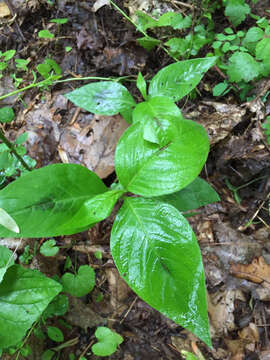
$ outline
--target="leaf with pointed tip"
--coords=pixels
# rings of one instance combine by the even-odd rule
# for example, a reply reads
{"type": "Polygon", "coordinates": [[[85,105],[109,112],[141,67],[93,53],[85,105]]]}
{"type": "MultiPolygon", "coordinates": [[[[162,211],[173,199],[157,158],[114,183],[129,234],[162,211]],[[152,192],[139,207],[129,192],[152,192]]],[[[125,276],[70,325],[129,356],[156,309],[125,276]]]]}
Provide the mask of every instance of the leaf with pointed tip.
{"type": "Polygon", "coordinates": [[[217,59],[216,57],[209,57],[205,58],[200,58],[182,61],[180,62],[174,63],[163,68],[154,76],[150,83],[149,90],[149,97],[160,96],[166,96],[171,98],[175,102],[176,102],[192,91],[201,80],[204,74],[208,69],[214,65],[217,59]]]}
{"type": "Polygon", "coordinates": [[[215,190],[204,180],[199,177],[198,176],[195,180],[186,187],[178,192],[167,195],[162,196],[158,198],[160,201],[168,203],[172,205],[180,211],[187,211],[199,208],[208,204],[220,201],[219,197],[215,190]]]}
{"type": "Polygon", "coordinates": [[[97,175],[81,165],[71,164],[54,164],[33,171],[26,174],[16,180],[0,191],[0,207],[10,214],[20,228],[20,232],[16,233],[9,231],[0,225],[0,237],[48,237],[71,234],[88,229],[95,223],[102,220],[108,216],[118,198],[122,195],[123,191],[109,191],[97,175]]]}
{"type": "Polygon", "coordinates": [[[122,207],[116,217],[111,234],[111,250],[114,261],[121,275],[133,290],[144,300],[153,307],[177,323],[191,331],[207,344],[211,346],[208,321],[205,285],[203,266],[199,247],[194,234],[189,224],[179,211],[169,204],[162,203],[154,199],[134,198],[126,198],[122,207]]]}
{"type": "Polygon", "coordinates": [[[129,109],[135,106],[136,104],[133,98],[126,88],[122,85],[116,82],[110,81],[103,81],[101,82],[91,83],[83,86],[65,95],[66,98],[71,101],[77,106],[96,114],[101,115],[115,115],[121,112],[124,112],[129,109]]]}
{"type": "Polygon", "coordinates": [[[152,98],[147,101],[139,103],[135,108],[133,112],[132,123],[140,122],[144,124],[144,132],[143,136],[145,140],[164,146],[168,144],[172,139],[180,135],[181,131],[181,124],[180,120],[184,120],[180,110],[176,105],[170,98],[162,96],[162,97],[157,96],[152,98]]]}
{"type": "Polygon", "coordinates": [[[4,246],[0,245],[0,283],[1,283],[6,272],[8,268],[14,264],[14,259],[13,254],[11,250],[4,246]]]}
{"type": "Polygon", "coordinates": [[[0,286],[0,326],[1,330],[0,337],[0,348],[6,348],[15,344],[22,339],[26,332],[42,313],[54,297],[61,291],[62,287],[58,282],[46,277],[39,271],[24,268],[19,265],[13,265],[8,269],[0,286]]]}
{"type": "Polygon", "coordinates": [[[19,233],[19,231],[20,231],[18,226],[14,220],[4,209],[0,208],[0,225],[4,226],[6,228],[11,231],[16,232],[14,233],[19,233]]]}
{"type": "Polygon", "coordinates": [[[115,159],[115,168],[119,181],[126,190],[144,196],[159,196],[179,191],[193,181],[199,174],[207,158],[209,147],[208,135],[202,126],[190,120],[183,119],[179,120],[181,131],[167,145],[163,146],[144,140],[144,124],[140,122],[134,124],[127,129],[119,140],[116,150],[115,159]]]}

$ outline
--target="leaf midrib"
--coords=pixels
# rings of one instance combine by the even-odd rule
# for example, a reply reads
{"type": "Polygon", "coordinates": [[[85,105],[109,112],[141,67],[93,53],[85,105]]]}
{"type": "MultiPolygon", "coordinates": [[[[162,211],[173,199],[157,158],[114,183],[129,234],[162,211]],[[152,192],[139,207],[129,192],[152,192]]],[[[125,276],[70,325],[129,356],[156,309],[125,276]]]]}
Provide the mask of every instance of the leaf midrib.
{"type": "MultiPolygon", "coordinates": [[[[153,153],[142,165],[139,169],[134,175],[129,182],[126,187],[128,189],[129,186],[133,183],[136,178],[137,177],[138,177],[140,173],[148,164],[153,158],[155,156],[159,153],[160,153],[168,148],[173,142],[174,141],[170,141],[167,145],[163,146],[153,153]]],[[[140,129],[142,129],[141,126],[140,129]]]]}

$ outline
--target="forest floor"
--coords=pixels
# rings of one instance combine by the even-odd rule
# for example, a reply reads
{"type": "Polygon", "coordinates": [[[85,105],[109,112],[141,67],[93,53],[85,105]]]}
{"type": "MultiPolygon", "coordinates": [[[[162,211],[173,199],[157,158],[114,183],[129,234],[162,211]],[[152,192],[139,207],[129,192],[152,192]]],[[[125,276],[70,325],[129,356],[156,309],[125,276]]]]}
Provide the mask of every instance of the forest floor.
{"type": "MultiPolygon", "coordinates": [[[[49,324],[61,327],[65,337],[65,344],[57,353],[57,359],[98,359],[91,351],[91,346],[95,341],[94,333],[97,326],[107,325],[125,338],[116,353],[106,358],[126,360],[181,360],[181,350],[188,350],[198,355],[198,348],[206,360],[265,360],[270,359],[270,223],[268,204],[270,189],[270,148],[261,125],[270,111],[269,78],[252,83],[251,100],[241,101],[237,93],[231,91],[224,96],[213,97],[211,89],[224,78],[216,68],[211,68],[198,86],[195,98],[187,97],[178,104],[185,117],[200,122],[208,132],[211,145],[210,155],[201,174],[215,189],[221,198],[220,202],[206,206],[189,220],[197,236],[204,260],[208,297],[208,306],[213,350],[209,348],[180,326],[167,319],[135,295],[120,277],[112,259],[109,248],[110,233],[115,214],[87,231],[75,235],[55,238],[61,251],[53,258],[44,257],[37,252],[29,264],[49,276],[62,275],[67,257],[78,265],[90,264],[96,272],[96,287],[90,294],[80,299],[70,298],[69,310],[66,315],[49,319],[49,324]],[[101,260],[93,255],[101,250],[101,260]],[[59,319],[70,325],[66,328],[59,319]]],[[[0,3],[0,51],[14,49],[19,58],[28,59],[27,71],[20,75],[24,84],[30,83],[31,71],[47,57],[55,60],[65,77],[115,77],[137,75],[140,70],[147,79],[151,79],[156,72],[173,61],[159,46],[148,52],[135,41],[141,34],[113,7],[93,0],[83,1],[61,0],[56,1],[11,0],[0,3]],[[55,35],[52,39],[38,37],[38,32],[45,28],[55,35]],[[68,18],[67,23],[60,25],[49,21],[56,18],[68,18]]],[[[10,140],[25,132],[29,134],[26,144],[27,154],[37,162],[37,167],[60,162],[79,163],[94,171],[109,185],[115,180],[113,155],[116,144],[127,125],[120,115],[109,117],[93,115],[67,101],[63,94],[90,81],[74,81],[59,83],[46,89],[34,88],[0,101],[1,106],[12,106],[16,114],[15,121],[2,127],[10,140]]],[[[156,6],[163,11],[170,9],[187,15],[197,10],[193,2],[163,1],[137,1],[116,2],[125,12],[131,14],[141,5],[141,9],[148,11],[156,6]]],[[[55,343],[48,338],[41,340],[31,335],[28,340],[33,352],[27,359],[40,359],[44,350],[55,347],[55,343]]],[[[14,82],[8,72],[0,79],[0,96],[14,90],[14,82]]],[[[227,20],[221,12],[214,14],[216,32],[223,32],[227,20]]],[[[29,238],[19,243],[18,254],[22,254],[27,244],[33,252],[35,242],[29,238]]],[[[135,98],[141,100],[134,81],[124,82],[135,98]]],[[[267,2],[259,1],[252,11],[263,16],[267,2]]],[[[18,244],[15,238],[7,245],[14,249],[18,244]]],[[[18,359],[13,355],[3,355],[3,359],[18,359]]],[[[203,57],[206,53],[205,49],[196,57],[203,57]]]]}

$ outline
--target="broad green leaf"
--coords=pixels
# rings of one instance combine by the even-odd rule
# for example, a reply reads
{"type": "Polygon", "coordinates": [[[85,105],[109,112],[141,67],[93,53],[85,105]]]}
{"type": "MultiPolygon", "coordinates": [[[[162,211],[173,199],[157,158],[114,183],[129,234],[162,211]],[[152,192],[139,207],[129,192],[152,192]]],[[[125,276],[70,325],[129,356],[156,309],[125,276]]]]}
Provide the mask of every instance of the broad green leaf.
{"type": "Polygon", "coordinates": [[[270,59],[269,61],[270,55],[270,38],[268,37],[267,37],[258,42],[258,43],[256,47],[256,58],[260,60],[267,60],[267,58],[269,63],[270,63],[270,59]]]}
{"type": "Polygon", "coordinates": [[[6,348],[15,344],[22,339],[26,332],[39,317],[53,298],[61,291],[62,287],[58,282],[46,277],[38,271],[24,268],[19,265],[13,265],[8,269],[2,282],[0,285],[0,326],[1,330],[0,337],[0,348],[6,348]]]}
{"type": "Polygon", "coordinates": [[[55,246],[56,245],[56,241],[53,239],[51,239],[46,241],[41,245],[40,249],[40,253],[45,256],[55,256],[59,251],[59,247],[55,246]]]}
{"type": "Polygon", "coordinates": [[[123,341],[123,337],[110,329],[106,327],[98,327],[95,333],[96,338],[98,339],[98,343],[94,344],[91,348],[93,353],[98,356],[102,356],[103,357],[112,355],[117,349],[118,345],[120,345],[123,341]]]}
{"type": "Polygon", "coordinates": [[[147,99],[146,82],[141,73],[140,71],[137,77],[137,80],[136,85],[145,100],[147,99]]]}
{"type": "Polygon", "coordinates": [[[64,336],[62,332],[59,328],[52,326],[48,326],[47,329],[48,337],[52,340],[56,342],[60,342],[64,341],[64,336]]]}
{"type": "Polygon", "coordinates": [[[20,231],[20,230],[17,224],[14,220],[4,209],[0,208],[0,225],[1,225],[7,229],[16,233],[19,233],[20,231]]]}
{"type": "Polygon", "coordinates": [[[48,317],[57,316],[62,316],[67,312],[69,303],[68,301],[68,297],[67,296],[63,294],[60,294],[56,296],[49,304],[45,310],[42,315],[42,318],[46,320],[48,317]]]}
{"type": "Polygon", "coordinates": [[[204,74],[208,69],[214,65],[217,59],[216,57],[208,57],[182,61],[167,66],[160,70],[153,78],[150,83],[149,92],[150,97],[159,96],[166,96],[171,98],[175,102],[179,100],[189,93],[201,80],[204,74]]]}
{"type": "Polygon", "coordinates": [[[164,13],[159,19],[157,23],[158,28],[159,27],[166,26],[170,26],[174,29],[184,29],[190,27],[192,24],[192,18],[189,16],[183,17],[180,13],[172,12],[166,12],[168,13],[164,13]]]}
{"type": "Polygon", "coordinates": [[[50,30],[44,29],[46,30],[42,30],[38,32],[38,37],[41,38],[50,39],[54,38],[54,34],[49,31],[50,30]]]}
{"type": "Polygon", "coordinates": [[[50,21],[51,23],[64,24],[68,22],[68,18],[54,18],[56,19],[51,19],[50,21]]]}
{"type": "MultiPolygon", "coordinates": [[[[75,233],[87,229],[94,223],[103,219],[109,215],[108,208],[106,213],[106,210],[102,205],[103,196],[92,208],[93,203],[92,199],[97,195],[102,194],[107,191],[106,187],[96,174],[82,166],[74,164],[53,164],[30,172],[22,176],[0,191],[0,207],[4,209],[15,221],[20,226],[20,232],[16,233],[9,231],[0,225],[0,237],[50,237],[75,233]]],[[[109,208],[112,209],[112,202],[117,200],[117,196],[113,195],[109,192],[105,196],[109,208]]]]}
{"type": "Polygon", "coordinates": [[[203,265],[199,247],[195,236],[189,224],[179,211],[172,206],[153,199],[135,198],[126,198],[122,207],[117,215],[111,234],[111,250],[114,261],[121,275],[135,293],[157,310],[177,323],[191,331],[207,344],[211,344],[208,321],[203,265]]]}
{"type": "Polygon", "coordinates": [[[192,121],[184,119],[180,121],[181,125],[181,135],[175,137],[170,143],[163,147],[159,145],[143,140],[144,128],[143,123],[139,122],[132,125],[125,131],[117,145],[115,157],[115,168],[119,181],[125,189],[139,195],[148,196],[159,196],[179,191],[193,181],[199,174],[206,160],[209,149],[209,142],[207,133],[202,126],[192,121]]]}
{"type": "Polygon", "coordinates": [[[243,41],[243,42],[244,47],[247,43],[257,42],[262,39],[264,35],[264,31],[258,27],[251,27],[247,32],[243,41]]]}
{"type": "Polygon", "coordinates": [[[8,106],[7,106],[0,108],[0,122],[5,123],[10,123],[8,122],[14,121],[13,120],[15,116],[14,112],[12,108],[8,106]]]}
{"type": "Polygon", "coordinates": [[[213,96],[220,96],[228,89],[229,85],[225,80],[224,82],[218,83],[218,84],[214,86],[213,91],[213,96]]]}
{"type": "Polygon", "coordinates": [[[256,60],[249,54],[244,52],[240,52],[238,51],[233,54],[229,59],[229,63],[227,71],[229,78],[230,82],[239,82],[242,80],[248,82],[252,80],[258,76],[260,71],[260,64],[256,62],[256,60]]]}
{"type": "Polygon", "coordinates": [[[81,87],[65,95],[66,98],[74,103],[75,105],[87,110],[90,112],[101,115],[114,115],[127,110],[135,106],[136,104],[133,98],[128,91],[124,86],[116,82],[110,81],[102,81],[104,82],[91,83],[81,87]]]}
{"type": "Polygon", "coordinates": [[[2,54],[2,58],[3,57],[5,61],[8,61],[13,58],[16,52],[16,50],[8,50],[2,54]]]}
{"type": "Polygon", "coordinates": [[[250,9],[249,5],[245,3],[245,0],[227,0],[226,3],[225,14],[233,24],[235,26],[239,25],[241,22],[245,20],[246,16],[246,15],[250,13],[250,9]]]}
{"type": "Polygon", "coordinates": [[[179,137],[181,130],[181,124],[180,120],[183,120],[183,118],[180,110],[170,98],[162,96],[160,97],[152,97],[149,101],[139,103],[135,108],[133,112],[133,119],[132,123],[140,122],[144,124],[144,131],[143,138],[146,140],[163,146],[168,144],[174,137],[179,137]]]}
{"type": "Polygon", "coordinates": [[[91,220],[91,224],[96,223],[108,217],[110,214],[117,200],[124,194],[124,190],[111,190],[95,196],[85,201],[84,206],[75,214],[72,217],[69,221],[68,225],[70,229],[77,227],[78,223],[85,227],[82,222],[84,218],[91,220]]]}
{"type": "Polygon", "coordinates": [[[136,19],[136,24],[139,31],[143,31],[143,32],[149,28],[153,28],[157,26],[157,20],[153,18],[147,14],[142,11],[138,10],[137,12],[136,10],[137,21],[136,19]]]}
{"type": "Polygon", "coordinates": [[[139,45],[143,47],[147,50],[150,51],[156,46],[160,44],[160,40],[147,36],[147,37],[138,38],[136,39],[139,45]]]}
{"type": "Polygon", "coordinates": [[[45,360],[51,360],[55,354],[55,352],[49,349],[48,349],[42,354],[42,358],[40,359],[45,360]]]}
{"type": "Polygon", "coordinates": [[[1,283],[6,272],[8,268],[14,264],[14,260],[12,251],[7,248],[7,247],[0,245],[0,283],[1,283]]]}
{"type": "Polygon", "coordinates": [[[163,202],[169,203],[182,212],[192,210],[221,200],[215,190],[204,180],[198,177],[186,187],[180,191],[172,194],[166,195],[156,198],[163,202]]]}
{"type": "Polygon", "coordinates": [[[184,38],[172,38],[166,42],[165,45],[170,47],[170,51],[174,56],[182,56],[188,51],[189,47],[189,41],[188,41],[184,38]]]}
{"type": "Polygon", "coordinates": [[[63,291],[68,293],[74,296],[80,297],[85,295],[87,294],[94,288],[95,284],[95,273],[93,269],[89,266],[87,265],[82,265],[78,270],[78,274],[74,275],[70,273],[66,273],[62,276],[61,281],[61,282],[63,286],[63,291]]]}

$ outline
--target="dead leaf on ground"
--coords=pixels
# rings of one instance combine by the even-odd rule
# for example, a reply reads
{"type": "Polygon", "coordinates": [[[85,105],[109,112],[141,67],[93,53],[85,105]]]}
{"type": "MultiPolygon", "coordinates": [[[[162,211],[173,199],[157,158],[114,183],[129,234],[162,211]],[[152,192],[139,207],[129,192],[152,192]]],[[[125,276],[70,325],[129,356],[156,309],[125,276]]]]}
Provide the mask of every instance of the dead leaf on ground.
{"type": "Polygon", "coordinates": [[[257,283],[264,285],[265,282],[267,287],[270,283],[270,265],[267,264],[262,256],[258,257],[260,258],[255,258],[252,262],[251,264],[247,265],[237,264],[233,264],[231,267],[231,272],[234,276],[248,280],[257,283]]]}
{"type": "Polygon", "coordinates": [[[6,17],[11,15],[9,8],[5,2],[0,2],[0,18],[6,17]]]}
{"type": "Polygon", "coordinates": [[[85,303],[81,300],[75,297],[71,296],[70,298],[69,296],[69,308],[68,312],[65,316],[65,319],[72,325],[77,326],[87,331],[88,328],[93,328],[99,326],[105,325],[107,322],[107,320],[99,315],[91,309],[90,305],[85,303]]]}
{"type": "Polygon", "coordinates": [[[234,319],[234,315],[235,305],[234,303],[236,298],[243,297],[240,290],[229,290],[227,291],[220,291],[216,293],[212,294],[208,294],[208,310],[210,319],[210,323],[212,326],[211,330],[213,331],[215,336],[221,336],[225,335],[230,331],[236,330],[236,327],[234,319]]]}
{"type": "Polygon", "coordinates": [[[259,332],[257,325],[253,323],[249,323],[249,325],[238,332],[240,338],[250,343],[258,343],[260,339],[259,332]]]}
{"type": "Polygon", "coordinates": [[[82,164],[98,174],[100,178],[105,178],[114,171],[114,154],[117,143],[120,137],[128,125],[120,115],[112,116],[103,116],[95,115],[88,125],[86,126],[79,122],[69,127],[64,128],[61,137],[59,145],[67,154],[70,162],[82,164]]]}
{"type": "Polygon", "coordinates": [[[128,305],[124,305],[125,301],[128,297],[131,291],[129,286],[127,284],[121,277],[117,269],[115,268],[109,268],[107,269],[106,270],[106,275],[108,282],[110,296],[110,300],[111,304],[115,310],[119,313],[120,313],[127,309],[128,305]]]}
{"type": "Polygon", "coordinates": [[[242,119],[246,112],[246,110],[236,105],[232,105],[216,102],[204,101],[198,106],[198,111],[184,114],[186,118],[190,118],[194,119],[202,125],[207,130],[210,140],[211,146],[217,143],[229,135],[234,127],[240,123],[242,119]]]}
{"type": "Polygon", "coordinates": [[[250,236],[243,234],[240,232],[233,229],[229,223],[217,222],[213,222],[213,229],[215,238],[220,245],[214,246],[207,246],[203,247],[204,253],[208,253],[215,254],[226,269],[230,269],[232,263],[236,263],[249,264],[252,259],[261,255],[261,245],[250,236]]]}

